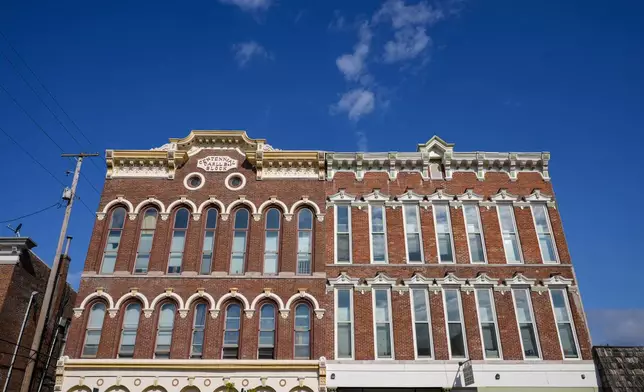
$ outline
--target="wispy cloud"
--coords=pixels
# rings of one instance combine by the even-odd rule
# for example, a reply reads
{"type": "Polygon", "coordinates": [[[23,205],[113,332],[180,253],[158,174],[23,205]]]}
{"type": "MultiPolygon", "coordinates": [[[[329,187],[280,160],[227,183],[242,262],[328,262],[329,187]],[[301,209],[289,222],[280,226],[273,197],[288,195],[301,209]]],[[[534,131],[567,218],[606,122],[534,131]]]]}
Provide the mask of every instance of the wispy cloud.
{"type": "MultiPolygon", "coordinates": [[[[367,89],[361,88],[357,88],[347,92],[342,95],[337,103],[331,107],[331,114],[343,113],[347,113],[349,118],[354,121],[358,121],[363,116],[372,112],[375,106],[375,96],[373,92],[367,89]]],[[[362,136],[366,139],[366,135],[362,136]]]]}
{"type": "Polygon", "coordinates": [[[588,320],[594,344],[625,345],[644,345],[644,309],[592,309],[587,312],[588,320]]]}
{"type": "Polygon", "coordinates": [[[247,66],[251,60],[255,58],[266,59],[272,60],[274,58],[273,54],[268,51],[261,45],[254,41],[250,41],[246,42],[238,43],[232,46],[232,49],[235,54],[235,59],[240,67],[243,68],[247,66]]]}
{"type": "Polygon", "coordinates": [[[272,4],[272,0],[218,0],[224,4],[234,5],[238,7],[245,12],[256,12],[265,11],[269,9],[272,4]]]}
{"type": "Polygon", "coordinates": [[[334,15],[331,21],[328,26],[328,30],[333,31],[340,31],[344,30],[347,26],[346,18],[344,16],[339,10],[335,10],[334,15]]]}
{"type": "Polygon", "coordinates": [[[356,81],[366,74],[366,58],[369,52],[372,38],[372,34],[368,24],[364,23],[360,28],[359,33],[359,41],[354,47],[354,52],[350,54],[346,54],[342,55],[336,59],[336,64],[339,70],[344,74],[345,78],[350,81],[356,81]]]}

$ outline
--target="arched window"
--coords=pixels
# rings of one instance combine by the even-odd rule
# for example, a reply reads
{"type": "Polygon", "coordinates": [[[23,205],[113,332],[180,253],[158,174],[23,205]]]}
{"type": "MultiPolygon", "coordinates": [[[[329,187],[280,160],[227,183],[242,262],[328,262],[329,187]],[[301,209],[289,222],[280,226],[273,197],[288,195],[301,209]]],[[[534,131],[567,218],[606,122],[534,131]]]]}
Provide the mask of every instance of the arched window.
{"type": "Polygon", "coordinates": [[[266,214],[265,225],[265,236],[264,259],[264,274],[277,274],[278,270],[279,239],[280,229],[280,211],[274,208],[270,208],[266,214]]]}
{"type": "Polygon", "coordinates": [[[239,304],[234,303],[229,305],[226,310],[224,332],[222,359],[239,359],[239,344],[241,325],[241,308],[239,304]]]}
{"type": "Polygon", "coordinates": [[[172,340],[176,306],[172,303],[167,303],[161,306],[158,322],[157,334],[155,352],[155,358],[170,358],[170,352],[172,340]]]}
{"type": "Polygon", "coordinates": [[[168,274],[180,274],[182,262],[189,219],[189,211],[185,208],[181,208],[175,212],[175,216],[171,244],[168,267],[168,274]]]}
{"type": "Polygon", "coordinates": [[[301,209],[298,214],[298,234],[297,257],[297,274],[302,275],[310,275],[312,271],[312,252],[313,230],[313,213],[308,209],[301,209]]]}
{"type": "Polygon", "coordinates": [[[139,303],[131,303],[126,308],[123,321],[121,341],[119,351],[119,357],[124,358],[129,358],[133,357],[137,332],[140,317],[141,307],[139,303]]]}
{"type": "Polygon", "coordinates": [[[157,211],[153,208],[149,208],[144,211],[141,227],[134,272],[136,274],[142,274],[147,273],[155,230],[157,221],[157,211]]]}
{"type": "Polygon", "coordinates": [[[295,306],[295,324],[294,357],[296,359],[310,359],[311,355],[311,318],[310,307],[306,304],[302,303],[295,306]]]}
{"type": "Polygon", "coordinates": [[[209,275],[211,272],[213,255],[215,251],[215,238],[218,214],[217,210],[213,208],[207,210],[204,234],[204,239],[202,249],[202,257],[200,269],[200,274],[205,275],[209,275]]]}
{"type": "Polygon", "coordinates": [[[239,209],[235,214],[234,223],[233,243],[232,250],[230,275],[236,275],[243,274],[246,254],[249,224],[249,212],[245,209],[239,209]]]}
{"type": "Polygon", "coordinates": [[[96,357],[97,354],[101,336],[101,332],[103,324],[106,308],[104,304],[99,302],[92,306],[90,312],[86,330],[85,340],[82,352],[82,357],[96,357]]]}
{"type": "Polygon", "coordinates": [[[112,211],[109,229],[104,251],[102,264],[100,273],[105,274],[110,274],[114,272],[115,265],[122,233],[125,221],[126,212],[123,207],[118,207],[112,211]]]}
{"type": "Polygon", "coordinates": [[[264,304],[260,310],[259,338],[258,353],[258,359],[275,359],[275,306],[272,304],[264,304]]]}
{"type": "Polygon", "coordinates": [[[192,339],[191,358],[202,358],[203,354],[204,337],[206,316],[206,304],[200,303],[195,306],[192,339]]]}

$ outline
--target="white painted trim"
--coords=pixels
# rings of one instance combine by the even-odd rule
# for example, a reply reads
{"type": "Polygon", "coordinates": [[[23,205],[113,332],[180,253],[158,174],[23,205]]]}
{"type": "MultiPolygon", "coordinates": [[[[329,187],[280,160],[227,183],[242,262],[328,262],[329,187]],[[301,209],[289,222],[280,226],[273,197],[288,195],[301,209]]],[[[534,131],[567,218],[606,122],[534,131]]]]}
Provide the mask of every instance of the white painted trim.
{"type": "Polygon", "coordinates": [[[150,309],[153,311],[156,310],[156,305],[162,300],[166,298],[173,298],[177,305],[176,311],[178,311],[185,308],[183,299],[171,289],[166,289],[164,293],[162,293],[155,297],[150,305],[150,309]]]}
{"type": "Polygon", "coordinates": [[[87,295],[78,308],[74,309],[76,313],[76,311],[80,311],[80,314],[75,317],[80,317],[80,315],[90,301],[95,298],[99,297],[103,298],[107,301],[109,308],[105,310],[107,310],[115,308],[113,298],[106,292],[101,288],[97,288],[96,291],[87,295]]]}
{"type": "Polygon", "coordinates": [[[160,214],[164,212],[165,212],[165,207],[163,203],[159,200],[153,197],[150,197],[145,200],[142,201],[136,206],[134,210],[134,214],[137,214],[141,212],[142,208],[147,206],[148,205],[156,205],[158,210],[159,215],[160,214]]]}
{"type": "Polygon", "coordinates": [[[410,294],[411,314],[414,350],[414,357],[416,360],[421,359],[435,359],[434,344],[431,311],[431,305],[430,301],[429,294],[427,287],[418,286],[416,287],[410,287],[410,294]],[[415,302],[413,294],[414,290],[422,291],[424,295],[426,303],[427,315],[427,322],[429,331],[430,345],[430,357],[418,357],[417,335],[415,313],[415,302]]]}
{"type": "Polygon", "coordinates": [[[241,301],[244,307],[244,311],[246,314],[247,318],[253,317],[251,312],[249,316],[250,306],[248,299],[244,295],[240,293],[236,290],[231,290],[231,292],[225,294],[217,301],[216,305],[216,309],[217,315],[221,310],[221,305],[225,303],[229,299],[237,299],[241,301]]]}
{"type": "Polygon", "coordinates": [[[503,244],[504,250],[504,256],[506,259],[506,264],[511,265],[519,265],[524,264],[523,253],[522,248],[515,217],[513,204],[509,203],[498,203],[496,208],[500,231],[501,235],[501,239],[503,244]],[[516,237],[519,253],[519,262],[510,262],[507,258],[507,252],[505,242],[503,238],[503,229],[502,220],[500,214],[501,206],[508,206],[511,214],[512,221],[514,233],[516,237]]]}
{"type": "Polygon", "coordinates": [[[540,343],[539,335],[533,309],[532,302],[531,292],[530,288],[524,287],[526,288],[514,288],[511,290],[514,308],[515,310],[515,317],[517,325],[522,354],[523,359],[529,361],[538,361],[542,360],[542,355],[540,343]],[[518,315],[518,310],[515,293],[516,290],[521,290],[526,292],[528,300],[528,305],[530,313],[532,326],[534,331],[536,344],[538,352],[538,358],[525,358],[525,351],[522,338],[521,333],[520,323],[518,315]]]}
{"type": "Polygon", "coordinates": [[[387,222],[386,215],[387,211],[385,205],[382,203],[369,203],[368,210],[369,237],[370,247],[370,260],[371,264],[389,264],[388,250],[387,235],[387,222]],[[381,262],[374,261],[373,243],[372,218],[372,207],[377,207],[382,208],[383,222],[385,254],[385,261],[381,262]]]}
{"type": "Polygon", "coordinates": [[[334,358],[337,360],[353,360],[355,357],[355,328],[354,305],[354,292],[353,287],[336,287],[334,290],[334,358]],[[338,355],[338,339],[337,341],[338,333],[338,290],[348,290],[350,297],[350,302],[351,310],[350,308],[351,331],[351,358],[340,358],[338,355]]]}
{"type": "Polygon", "coordinates": [[[192,209],[191,213],[194,221],[199,219],[199,215],[197,215],[198,209],[196,205],[193,201],[183,196],[181,198],[172,202],[167,206],[165,211],[160,214],[163,221],[167,220],[175,207],[179,205],[184,204],[188,206],[192,209]]]}
{"type": "MultiPolygon", "coordinates": [[[[238,200],[236,200],[229,204],[225,212],[228,216],[232,212],[235,207],[242,204],[247,206],[250,207],[250,211],[253,215],[257,214],[257,208],[253,202],[240,195],[238,200]]],[[[222,216],[222,220],[224,220],[223,218],[222,216]]]]}
{"type": "Polygon", "coordinates": [[[198,289],[196,293],[192,294],[187,300],[185,304],[185,309],[186,311],[190,311],[190,306],[191,308],[192,303],[201,298],[205,298],[208,302],[210,306],[210,311],[212,311],[216,309],[216,303],[213,297],[202,289],[198,289]]]}
{"type": "Polygon", "coordinates": [[[474,290],[475,294],[475,300],[476,304],[481,345],[482,352],[483,354],[483,358],[487,360],[492,360],[496,361],[503,360],[503,356],[502,345],[499,328],[495,302],[494,291],[491,287],[479,287],[474,290]],[[496,336],[499,353],[499,358],[487,358],[485,349],[483,333],[481,316],[479,308],[479,290],[485,290],[489,292],[491,301],[491,305],[496,336]]]}
{"type": "Polygon", "coordinates": [[[313,306],[315,315],[318,319],[322,318],[325,312],[325,309],[320,308],[319,303],[315,297],[304,290],[299,290],[299,293],[292,295],[288,300],[285,306],[286,313],[290,312],[293,302],[301,298],[309,300],[313,306]]]}
{"type": "Polygon", "coordinates": [[[238,172],[234,172],[225,177],[224,184],[227,189],[232,191],[236,191],[240,190],[244,188],[246,184],[246,178],[242,173],[238,172]],[[229,181],[233,176],[237,176],[240,177],[242,181],[241,185],[237,187],[233,187],[229,185],[229,181]]]}
{"type": "Polygon", "coordinates": [[[114,306],[114,308],[118,311],[126,300],[132,298],[138,298],[142,304],[144,310],[145,309],[150,308],[149,302],[147,298],[144,294],[139,291],[135,289],[130,289],[130,292],[125,294],[120,297],[114,306]]]}
{"type": "Polygon", "coordinates": [[[348,204],[335,204],[334,207],[334,264],[352,264],[353,261],[352,256],[352,210],[351,205],[347,203],[348,204]],[[340,262],[338,260],[338,240],[337,242],[338,234],[338,226],[339,222],[338,215],[338,207],[346,207],[348,211],[348,217],[349,251],[349,260],[340,262]]]}
{"type": "Polygon", "coordinates": [[[208,205],[214,205],[219,208],[219,213],[225,213],[226,209],[223,203],[214,196],[208,196],[210,197],[198,206],[197,213],[201,215],[208,205]]]}
{"type": "Polygon", "coordinates": [[[445,202],[446,203],[436,204],[436,203],[432,206],[432,210],[434,223],[434,228],[438,260],[440,264],[456,264],[456,255],[454,243],[453,231],[450,208],[449,204],[445,202]],[[436,207],[440,206],[446,206],[447,210],[447,215],[449,231],[452,253],[453,260],[450,262],[443,262],[441,259],[440,244],[438,235],[439,233],[437,229],[436,208],[436,207]]]}
{"type": "Polygon", "coordinates": [[[412,203],[403,203],[401,210],[403,217],[403,229],[405,248],[405,259],[407,264],[425,264],[424,247],[422,233],[422,224],[420,214],[420,210],[418,204],[412,203]],[[407,227],[405,209],[407,207],[414,207],[419,230],[418,233],[419,237],[420,253],[421,260],[417,261],[409,261],[409,248],[407,238],[407,227]]]}
{"type": "Polygon", "coordinates": [[[563,360],[568,360],[576,361],[581,360],[581,353],[577,336],[577,332],[572,314],[568,297],[568,290],[564,287],[553,287],[548,290],[549,292],[551,302],[551,306],[553,313],[553,317],[555,325],[557,329],[560,347],[563,360]],[[564,351],[560,332],[558,326],[559,322],[557,320],[552,294],[553,290],[561,291],[563,295],[570,326],[572,331],[573,338],[577,352],[577,358],[566,358],[564,351]]]}
{"type": "Polygon", "coordinates": [[[183,184],[185,188],[192,191],[197,190],[201,188],[205,185],[205,176],[201,173],[197,172],[193,172],[188,174],[184,177],[183,184]],[[201,179],[201,183],[196,187],[191,187],[188,183],[188,179],[192,177],[196,176],[201,179]]]}
{"type": "Polygon", "coordinates": [[[537,242],[539,246],[541,258],[543,264],[560,264],[560,260],[559,256],[556,242],[554,234],[551,225],[548,207],[546,204],[540,203],[531,203],[530,207],[534,226],[535,230],[535,234],[537,238],[537,242]],[[539,234],[538,232],[534,210],[535,207],[543,207],[545,212],[546,222],[549,230],[549,234],[551,238],[555,255],[555,261],[546,261],[543,256],[543,249],[541,248],[541,244],[539,240],[539,234]]]}
{"type": "Polygon", "coordinates": [[[296,202],[291,206],[290,210],[290,214],[294,215],[297,209],[302,205],[307,205],[313,208],[314,211],[317,216],[324,215],[317,204],[305,196],[300,200],[296,202]]]}
{"type": "Polygon", "coordinates": [[[374,338],[374,352],[373,352],[375,360],[395,360],[395,347],[393,329],[392,299],[391,298],[391,287],[381,286],[372,290],[372,312],[373,316],[372,319],[373,325],[372,323],[374,338]],[[390,346],[391,353],[391,357],[381,358],[378,357],[377,327],[376,312],[376,292],[377,290],[385,291],[387,295],[387,302],[389,318],[389,328],[391,347],[390,346]]]}
{"type": "Polygon", "coordinates": [[[249,311],[250,310],[255,312],[257,303],[263,299],[272,299],[279,307],[279,311],[286,309],[283,300],[276,294],[269,290],[265,290],[264,292],[260,294],[255,297],[250,305],[249,311]]]}
{"type": "Polygon", "coordinates": [[[464,202],[462,208],[463,217],[465,226],[466,240],[470,262],[470,264],[480,264],[480,265],[488,263],[487,252],[483,227],[480,215],[480,209],[478,203],[464,202]],[[471,206],[475,207],[479,229],[479,235],[481,236],[481,240],[484,258],[483,262],[474,262],[472,258],[472,254],[471,250],[468,227],[467,216],[465,211],[466,207],[470,207],[471,206]]]}
{"type": "Polygon", "coordinates": [[[468,341],[466,332],[465,327],[462,304],[461,291],[459,288],[455,287],[453,288],[443,288],[442,292],[443,300],[444,315],[445,319],[446,333],[448,345],[449,359],[465,359],[469,358],[468,341]],[[452,290],[456,291],[458,300],[459,313],[460,323],[462,328],[464,349],[465,353],[463,358],[453,358],[451,344],[449,336],[449,323],[446,297],[446,293],[448,290],[452,290]]]}
{"type": "Polygon", "coordinates": [[[107,215],[110,209],[114,206],[120,204],[124,204],[127,208],[127,213],[132,221],[135,217],[135,213],[133,205],[129,200],[122,196],[117,196],[117,198],[111,201],[106,204],[101,212],[96,213],[98,220],[103,220],[107,215]]]}
{"type": "Polygon", "coordinates": [[[280,200],[275,196],[271,197],[260,205],[257,210],[257,214],[258,214],[262,215],[267,207],[273,206],[276,205],[280,207],[283,215],[289,215],[289,210],[286,204],[280,200]]]}

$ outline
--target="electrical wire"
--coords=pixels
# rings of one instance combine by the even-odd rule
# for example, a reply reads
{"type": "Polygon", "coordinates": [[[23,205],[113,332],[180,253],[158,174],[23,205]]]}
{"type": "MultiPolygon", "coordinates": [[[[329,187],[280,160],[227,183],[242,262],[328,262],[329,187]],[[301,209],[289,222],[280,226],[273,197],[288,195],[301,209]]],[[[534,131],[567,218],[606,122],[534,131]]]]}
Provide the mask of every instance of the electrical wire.
{"type": "Polygon", "coordinates": [[[62,203],[58,202],[54,204],[39,210],[22,216],[7,220],[1,221],[0,220],[0,224],[7,223],[33,216],[48,210],[54,207],[58,207],[58,208],[62,207],[62,203]]]}

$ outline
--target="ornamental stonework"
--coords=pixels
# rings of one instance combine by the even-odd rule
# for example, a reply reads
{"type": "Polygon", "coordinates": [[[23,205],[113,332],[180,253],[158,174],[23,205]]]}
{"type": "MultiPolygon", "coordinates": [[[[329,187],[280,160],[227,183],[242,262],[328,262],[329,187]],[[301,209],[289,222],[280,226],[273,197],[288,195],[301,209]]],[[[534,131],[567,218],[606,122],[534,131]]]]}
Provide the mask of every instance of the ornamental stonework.
{"type": "Polygon", "coordinates": [[[202,169],[207,172],[225,172],[237,167],[238,162],[237,160],[227,156],[208,156],[198,160],[197,163],[197,167],[202,169]]]}

